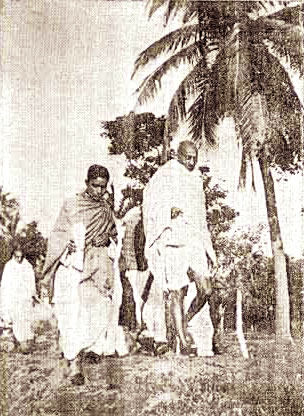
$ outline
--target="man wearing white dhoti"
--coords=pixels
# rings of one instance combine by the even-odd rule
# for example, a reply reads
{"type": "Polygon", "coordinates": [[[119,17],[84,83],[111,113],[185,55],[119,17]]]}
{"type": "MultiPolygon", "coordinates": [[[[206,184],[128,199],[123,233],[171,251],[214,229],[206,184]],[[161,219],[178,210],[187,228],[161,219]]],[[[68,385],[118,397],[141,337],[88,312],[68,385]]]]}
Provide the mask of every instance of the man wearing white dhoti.
{"type": "Polygon", "coordinates": [[[13,334],[22,352],[29,352],[34,339],[34,332],[32,328],[33,316],[33,299],[36,295],[35,277],[33,268],[25,258],[21,248],[17,247],[14,252],[11,260],[6,263],[3,274],[0,290],[0,315],[6,327],[12,326],[13,334]]]}
{"type": "MultiPolygon", "coordinates": [[[[130,320],[130,301],[134,300],[135,311],[135,325],[131,325],[132,322],[129,322],[129,327],[135,327],[139,331],[142,327],[142,311],[144,304],[143,296],[148,277],[147,265],[144,256],[144,235],[143,231],[141,207],[137,205],[134,205],[132,200],[131,204],[132,208],[129,209],[122,219],[122,226],[124,231],[123,235],[121,255],[119,263],[123,284],[127,290],[126,278],[132,289],[133,300],[129,299],[126,295],[131,294],[129,293],[125,293],[123,312],[128,315],[128,319],[130,320]],[[128,301],[129,305],[125,305],[128,301]]],[[[125,292],[130,292],[130,289],[125,292]]]]}
{"type": "Polygon", "coordinates": [[[47,255],[44,270],[43,287],[52,287],[53,280],[53,297],[60,335],[59,340],[63,354],[71,370],[72,383],[82,385],[85,381],[81,363],[81,357],[84,352],[92,352],[100,356],[116,354],[124,355],[128,352],[122,328],[118,326],[119,309],[122,293],[118,267],[114,267],[116,263],[111,258],[111,248],[117,235],[112,209],[107,192],[109,173],[106,168],[98,165],[94,165],[89,168],[86,183],[86,190],[65,202],[49,239],[47,255]]]}
{"type": "MultiPolygon", "coordinates": [[[[210,292],[208,285],[208,260],[215,265],[216,259],[207,225],[205,199],[201,174],[196,168],[197,160],[197,150],[194,144],[188,141],[180,142],[178,150],[178,160],[171,160],[159,169],[151,179],[144,192],[143,216],[146,239],[145,253],[148,261],[149,268],[154,276],[154,282],[149,296],[155,307],[153,323],[150,316],[150,327],[158,341],[163,341],[166,337],[164,295],[166,291],[170,299],[170,312],[181,347],[181,351],[187,354],[189,350],[189,342],[186,335],[186,326],[183,302],[187,287],[191,280],[195,282],[198,292],[210,292]]],[[[149,310],[149,298],[145,309],[149,310]]]]}

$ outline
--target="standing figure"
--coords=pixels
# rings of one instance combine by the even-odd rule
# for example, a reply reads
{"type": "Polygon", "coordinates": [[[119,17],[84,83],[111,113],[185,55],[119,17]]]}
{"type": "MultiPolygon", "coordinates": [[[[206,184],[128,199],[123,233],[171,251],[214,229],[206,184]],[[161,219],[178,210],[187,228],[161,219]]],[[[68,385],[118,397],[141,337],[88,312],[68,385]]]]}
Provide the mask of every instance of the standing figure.
{"type": "Polygon", "coordinates": [[[180,349],[182,353],[189,354],[191,350],[189,337],[186,332],[186,321],[184,309],[184,299],[189,283],[194,280],[198,293],[211,293],[208,276],[208,263],[215,264],[216,258],[206,220],[205,196],[201,174],[196,168],[197,160],[197,150],[194,144],[189,141],[182,141],[178,149],[178,159],[169,161],[157,171],[148,184],[144,192],[143,216],[146,239],[145,251],[149,268],[154,277],[149,298],[144,310],[149,310],[149,302],[154,311],[148,315],[155,318],[148,329],[154,331],[154,336],[158,342],[163,341],[167,339],[165,320],[165,296],[169,302],[169,315],[180,343],[180,349]]]}
{"type": "Polygon", "coordinates": [[[13,334],[22,352],[30,352],[34,339],[34,332],[32,328],[33,316],[33,298],[36,297],[35,277],[33,268],[28,261],[24,258],[24,254],[21,247],[18,246],[14,251],[12,259],[5,264],[0,291],[0,316],[4,322],[4,327],[12,326],[13,334]]]}
{"type": "Polygon", "coordinates": [[[144,255],[144,235],[143,231],[141,207],[137,205],[131,204],[132,208],[128,210],[122,219],[122,226],[124,231],[121,254],[119,263],[123,287],[124,287],[124,295],[122,307],[122,318],[131,329],[141,329],[142,325],[142,312],[144,304],[143,295],[148,275],[146,271],[147,267],[144,255]],[[133,322],[133,316],[135,322],[133,322]]]}
{"type": "Polygon", "coordinates": [[[42,284],[42,292],[49,288],[58,322],[60,347],[70,369],[73,384],[83,384],[85,380],[81,360],[85,352],[91,352],[98,355],[124,355],[128,353],[122,327],[118,326],[119,309],[121,302],[122,291],[118,269],[114,260],[115,254],[116,227],[114,221],[111,201],[107,192],[109,173],[105,167],[98,165],[92,165],[88,171],[85,191],[65,201],[48,242],[48,250],[44,268],[44,278],[42,284]]]}

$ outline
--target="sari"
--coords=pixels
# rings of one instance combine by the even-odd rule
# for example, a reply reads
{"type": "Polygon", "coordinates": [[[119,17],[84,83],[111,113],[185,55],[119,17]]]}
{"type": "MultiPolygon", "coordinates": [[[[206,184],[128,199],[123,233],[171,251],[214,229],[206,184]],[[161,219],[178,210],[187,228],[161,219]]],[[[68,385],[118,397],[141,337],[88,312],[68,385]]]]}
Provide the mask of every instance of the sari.
{"type": "Polygon", "coordinates": [[[124,355],[128,352],[122,327],[118,327],[119,309],[122,297],[122,290],[118,267],[118,260],[115,254],[116,247],[112,239],[116,234],[116,228],[111,207],[107,201],[103,199],[96,201],[85,192],[78,194],[73,198],[65,201],[50,237],[44,271],[43,285],[47,285],[50,289],[50,295],[58,322],[59,334],[59,342],[64,356],[69,360],[74,360],[81,351],[91,351],[99,355],[111,355],[115,353],[119,355],[124,355]],[[79,262],[73,262],[74,252],[71,256],[67,251],[68,242],[75,239],[75,230],[81,224],[85,231],[82,251],[80,250],[77,255],[83,255],[83,263],[79,267],[79,262]],[[111,246],[96,247],[95,241],[106,233],[112,241],[111,246]]]}

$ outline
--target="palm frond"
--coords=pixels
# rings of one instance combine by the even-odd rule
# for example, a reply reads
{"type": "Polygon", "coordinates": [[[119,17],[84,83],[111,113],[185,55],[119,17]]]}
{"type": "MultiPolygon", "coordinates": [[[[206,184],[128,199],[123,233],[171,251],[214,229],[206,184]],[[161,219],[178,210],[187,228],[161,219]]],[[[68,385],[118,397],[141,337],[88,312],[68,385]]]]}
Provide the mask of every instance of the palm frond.
{"type": "Polygon", "coordinates": [[[248,155],[256,155],[259,150],[265,141],[267,118],[267,111],[265,97],[256,91],[252,91],[250,95],[240,102],[234,116],[235,122],[238,127],[237,129],[238,135],[242,142],[244,152],[248,155]]]}
{"type": "Polygon", "coordinates": [[[178,126],[180,120],[184,120],[187,114],[186,109],[186,100],[197,95],[198,91],[202,89],[205,85],[205,80],[204,76],[207,68],[207,63],[205,57],[202,57],[199,61],[184,79],[181,83],[178,88],[175,92],[172,98],[169,106],[168,115],[168,119],[169,127],[171,132],[175,132],[178,126]]]}
{"type": "Polygon", "coordinates": [[[207,143],[213,146],[216,140],[216,136],[215,132],[217,124],[217,120],[215,116],[213,120],[214,121],[213,125],[207,122],[207,117],[208,119],[206,108],[208,106],[208,102],[206,98],[208,90],[210,84],[207,84],[206,88],[202,91],[191,106],[189,110],[189,114],[188,118],[190,127],[190,132],[193,142],[201,144],[203,137],[206,124],[210,124],[208,131],[209,133],[206,138],[207,143]]]}
{"type": "MultiPolygon", "coordinates": [[[[187,63],[193,65],[197,63],[201,57],[202,49],[199,41],[183,49],[172,56],[162,64],[150,75],[146,77],[139,87],[134,93],[139,93],[138,100],[139,104],[142,104],[155,96],[159,88],[161,88],[161,83],[162,79],[168,72],[174,68],[178,68],[181,63],[187,63]]],[[[209,53],[213,47],[216,48],[216,45],[210,45],[210,47],[204,49],[205,54],[209,53]]]]}
{"type": "Polygon", "coordinates": [[[149,14],[149,18],[160,8],[166,4],[167,0],[150,0],[152,1],[148,1],[147,6],[149,7],[150,5],[149,14]]]}
{"type": "Polygon", "coordinates": [[[225,64],[220,62],[219,54],[214,65],[213,63],[211,69],[207,70],[200,80],[200,84],[201,90],[196,99],[189,109],[188,114],[189,114],[188,119],[190,127],[190,133],[194,142],[201,143],[203,137],[205,138],[207,145],[213,147],[216,143],[216,130],[220,119],[224,117],[228,109],[228,103],[225,99],[224,83],[221,82],[221,75],[224,68],[225,64]]]}
{"type": "Polygon", "coordinates": [[[221,47],[210,69],[206,70],[199,79],[200,84],[197,84],[198,96],[188,111],[189,115],[188,119],[190,124],[190,132],[193,140],[197,142],[201,141],[203,136],[205,138],[207,145],[214,146],[216,143],[216,131],[218,123],[224,116],[233,114],[236,100],[234,89],[234,79],[232,75],[234,70],[231,64],[236,55],[236,39],[240,29],[237,25],[226,39],[226,41],[221,47]]]}
{"type": "MultiPolygon", "coordinates": [[[[246,181],[247,167],[254,157],[262,153],[267,155],[268,161],[284,170],[293,170],[295,157],[301,158],[303,151],[303,139],[302,128],[303,110],[301,102],[288,73],[278,58],[270,52],[266,45],[260,44],[257,51],[251,50],[251,70],[257,73],[256,79],[252,76],[249,84],[239,85],[239,96],[234,116],[237,134],[243,146],[242,160],[239,185],[243,186],[246,181]],[[255,62],[254,52],[259,55],[259,61],[255,62]]],[[[253,186],[255,180],[252,175],[253,186]]]]}
{"type": "Polygon", "coordinates": [[[150,4],[149,17],[150,17],[161,7],[168,3],[166,13],[165,12],[166,23],[167,23],[172,14],[177,12],[179,10],[184,8],[187,4],[188,0],[152,0],[147,4],[150,4]]]}
{"type": "Polygon", "coordinates": [[[133,78],[136,72],[141,68],[142,68],[153,60],[159,57],[164,53],[175,52],[179,48],[183,48],[196,39],[199,32],[199,28],[197,24],[192,25],[184,26],[176,30],[171,32],[155,42],[142,52],[140,54],[136,61],[135,60],[134,70],[131,78],[133,78]]]}
{"type": "Polygon", "coordinates": [[[288,72],[277,57],[268,51],[267,46],[261,46],[260,53],[263,54],[263,87],[265,95],[269,104],[269,108],[273,110],[277,109],[279,111],[283,110],[282,106],[292,112],[303,112],[303,106],[300,98],[296,90],[288,72]]]}
{"type": "Polygon", "coordinates": [[[188,1],[186,0],[168,0],[167,10],[166,11],[164,16],[165,18],[165,24],[167,24],[170,18],[170,17],[175,18],[179,10],[186,8],[187,6],[188,1]]]}
{"type": "Polygon", "coordinates": [[[267,15],[268,18],[271,19],[277,20],[281,20],[292,25],[298,25],[303,23],[304,5],[301,1],[301,4],[296,5],[294,6],[290,6],[286,5],[285,7],[278,11],[273,12],[267,15]]]}
{"type": "Polygon", "coordinates": [[[281,154],[279,166],[284,170],[288,170],[296,156],[302,159],[303,155],[303,134],[302,130],[303,118],[303,105],[293,84],[288,73],[277,57],[267,52],[266,46],[264,52],[265,57],[264,64],[267,68],[267,72],[265,72],[263,81],[264,85],[265,96],[267,103],[269,118],[268,125],[269,135],[269,141],[273,160],[277,155],[281,154]]]}
{"type": "Polygon", "coordinates": [[[302,77],[304,74],[304,66],[303,29],[300,25],[286,23],[282,20],[276,20],[265,17],[252,22],[249,26],[249,30],[252,34],[251,38],[257,42],[260,43],[265,40],[271,43],[270,45],[275,53],[289,63],[292,69],[299,72],[302,77]]]}
{"type": "Polygon", "coordinates": [[[183,17],[183,23],[186,23],[193,20],[198,18],[198,12],[199,2],[191,1],[187,2],[187,3],[183,17]]]}

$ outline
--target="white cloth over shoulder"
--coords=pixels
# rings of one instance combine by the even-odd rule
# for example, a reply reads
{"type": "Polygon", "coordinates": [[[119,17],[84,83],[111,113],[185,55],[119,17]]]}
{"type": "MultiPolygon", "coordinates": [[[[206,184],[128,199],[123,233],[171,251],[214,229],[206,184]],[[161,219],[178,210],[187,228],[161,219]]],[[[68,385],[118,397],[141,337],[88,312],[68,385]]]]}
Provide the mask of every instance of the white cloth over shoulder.
{"type": "Polygon", "coordinates": [[[189,267],[203,276],[208,272],[206,253],[214,254],[206,219],[206,209],[202,178],[199,170],[188,171],[182,164],[175,160],[171,160],[158,170],[147,186],[144,193],[143,216],[146,239],[146,247],[145,252],[149,266],[158,284],[165,289],[178,289],[189,283],[187,272],[189,267]],[[173,219],[171,219],[171,208],[179,208],[183,214],[173,219]]]}
{"type": "Polygon", "coordinates": [[[34,336],[31,326],[33,319],[33,310],[32,297],[36,295],[35,279],[34,270],[25,258],[22,263],[18,263],[13,257],[5,266],[0,289],[0,315],[4,322],[7,324],[11,323],[13,327],[13,333],[18,342],[23,342],[32,339],[34,336]]]}

